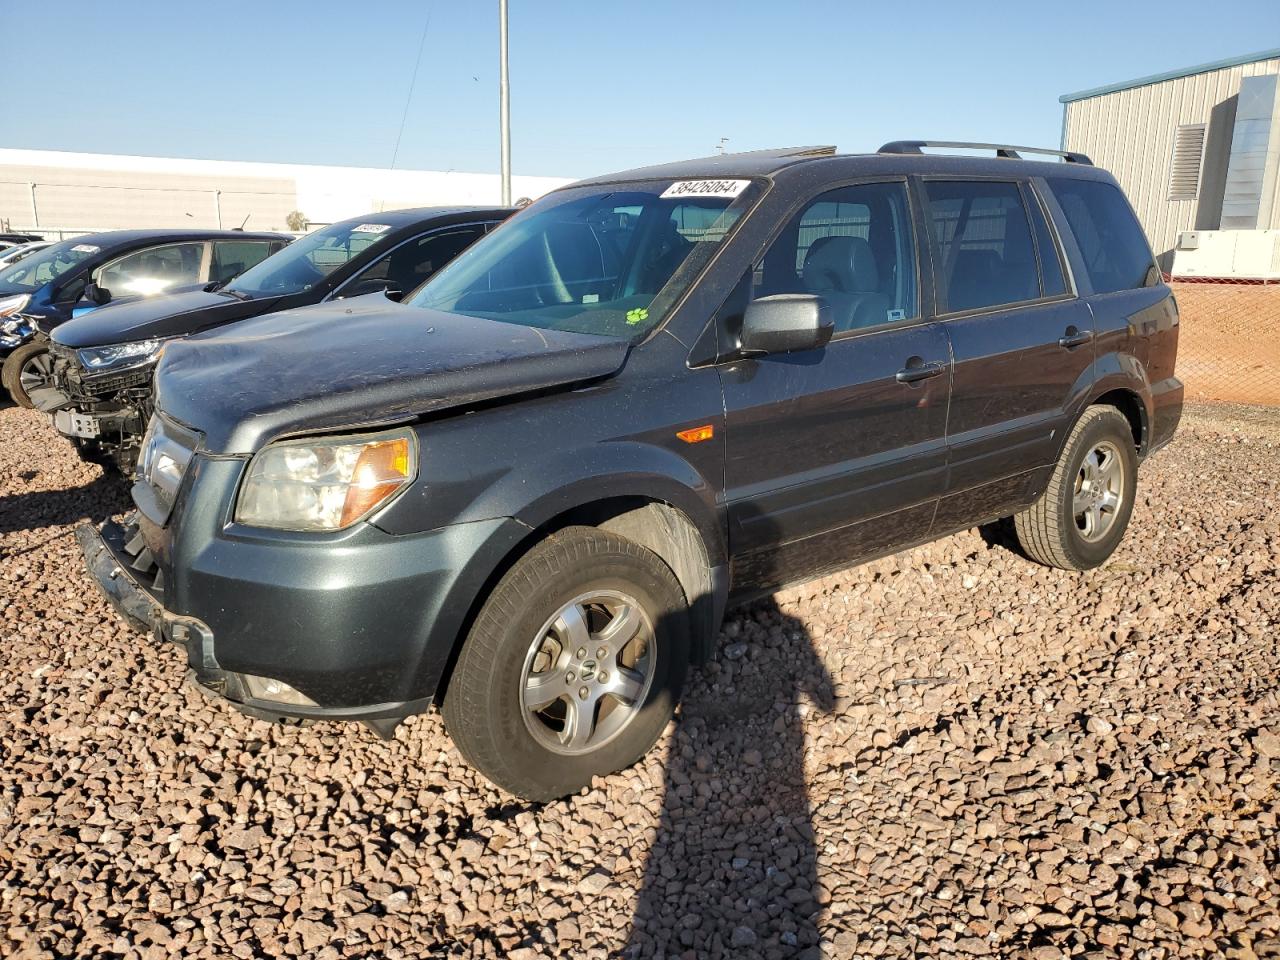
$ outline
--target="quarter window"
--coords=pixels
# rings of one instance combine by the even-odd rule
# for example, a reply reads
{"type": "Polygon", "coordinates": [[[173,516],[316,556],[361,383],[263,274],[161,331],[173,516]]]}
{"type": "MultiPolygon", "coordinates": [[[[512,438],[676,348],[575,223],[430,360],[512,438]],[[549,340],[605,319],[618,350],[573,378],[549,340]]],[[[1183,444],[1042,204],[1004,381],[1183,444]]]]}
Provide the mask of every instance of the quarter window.
{"type": "Polygon", "coordinates": [[[1117,187],[1105,182],[1061,179],[1049,181],[1050,188],[1061,207],[1079,248],[1094,293],[1104,293],[1155,285],[1160,281],[1147,240],[1122,193],[1117,187]]]}
{"type": "Polygon", "coordinates": [[[875,183],[844,187],[821,195],[794,217],[769,249],[754,277],[751,298],[783,293],[809,293],[821,296],[831,308],[837,333],[905,320],[916,316],[914,254],[909,209],[903,183],[875,183]]]}
{"type": "Polygon", "coordinates": [[[928,203],[928,216],[936,251],[934,267],[938,290],[945,300],[944,312],[975,310],[1038,299],[1041,294],[1035,251],[1026,212],[1018,186],[1009,182],[981,181],[928,181],[925,186],[928,203]]]}

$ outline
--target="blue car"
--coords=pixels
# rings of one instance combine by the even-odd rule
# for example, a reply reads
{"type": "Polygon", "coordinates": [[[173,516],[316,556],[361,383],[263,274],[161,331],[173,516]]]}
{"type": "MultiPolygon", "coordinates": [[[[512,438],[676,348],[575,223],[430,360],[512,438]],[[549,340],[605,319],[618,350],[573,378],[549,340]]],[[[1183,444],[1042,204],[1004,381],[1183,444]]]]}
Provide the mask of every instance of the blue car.
{"type": "Polygon", "coordinates": [[[48,352],[48,335],[61,323],[105,304],[225,282],[284,247],[292,239],[286,234],[212,230],[132,230],[92,234],[59,242],[0,270],[0,382],[19,405],[30,406],[28,392],[46,380],[51,369],[48,352]]]}

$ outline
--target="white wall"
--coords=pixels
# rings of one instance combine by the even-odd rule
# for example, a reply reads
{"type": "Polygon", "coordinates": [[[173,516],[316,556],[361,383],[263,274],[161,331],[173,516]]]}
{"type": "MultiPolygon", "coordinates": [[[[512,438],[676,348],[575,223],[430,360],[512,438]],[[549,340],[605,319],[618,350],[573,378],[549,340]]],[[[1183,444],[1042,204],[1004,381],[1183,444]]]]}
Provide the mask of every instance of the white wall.
{"type": "MultiPolygon", "coordinates": [[[[247,228],[285,229],[285,215],[299,209],[311,222],[326,223],[374,211],[414,206],[496,204],[500,201],[500,176],[487,174],[146,157],[0,148],[0,222],[7,220],[11,229],[109,229],[135,227],[234,227],[248,218],[247,228]]],[[[512,198],[537,197],[569,181],[565,178],[513,176],[512,198]]]]}

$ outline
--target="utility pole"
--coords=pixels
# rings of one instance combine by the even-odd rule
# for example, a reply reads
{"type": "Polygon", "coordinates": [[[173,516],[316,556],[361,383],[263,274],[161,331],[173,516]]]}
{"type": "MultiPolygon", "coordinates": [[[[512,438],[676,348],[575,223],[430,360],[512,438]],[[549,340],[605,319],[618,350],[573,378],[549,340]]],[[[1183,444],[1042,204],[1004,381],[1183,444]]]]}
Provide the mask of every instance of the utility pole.
{"type": "Polygon", "coordinates": [[[501,204],[508,207],[511,202],[511,162],[510,139],[510,104],[508,62],[508,27],[507,0],[499,0],[500,64],[500,116],[501,138],[501,204]]]}

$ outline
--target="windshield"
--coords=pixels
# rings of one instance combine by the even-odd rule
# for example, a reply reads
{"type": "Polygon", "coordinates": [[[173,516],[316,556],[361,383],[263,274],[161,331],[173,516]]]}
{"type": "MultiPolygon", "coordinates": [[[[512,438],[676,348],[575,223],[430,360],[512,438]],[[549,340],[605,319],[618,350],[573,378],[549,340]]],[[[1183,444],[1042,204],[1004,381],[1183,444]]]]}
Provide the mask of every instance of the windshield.
{"type": "Polygon", "coordinates": [[[61,277],[82,262],[100,252],[100,246],[86,241],[73,239],[53,244],[0,269],[0,294],[30,293],[61,277]]]}
{"type": "Polygon", "coordinates": [[[634,338],[655,327],[710,260],[735,222],[757,197],[761,189],[749,180],[699,180],[586,187],[558,192],[539,201],[446,266],[409,300],[410,305],[543,328],[634,338]]]}
{"type": "Polygon", "coordinates": [[[277,253],[265,259],[236,278],[226,289],[253,297],[286,295],[308,291],[321,282],[331,273],[382,240],[393,229],[388,224],[376,222],[376,214],[372,220],[358,223],[344,222],[321,229],[293,242],[277,253]]]}

